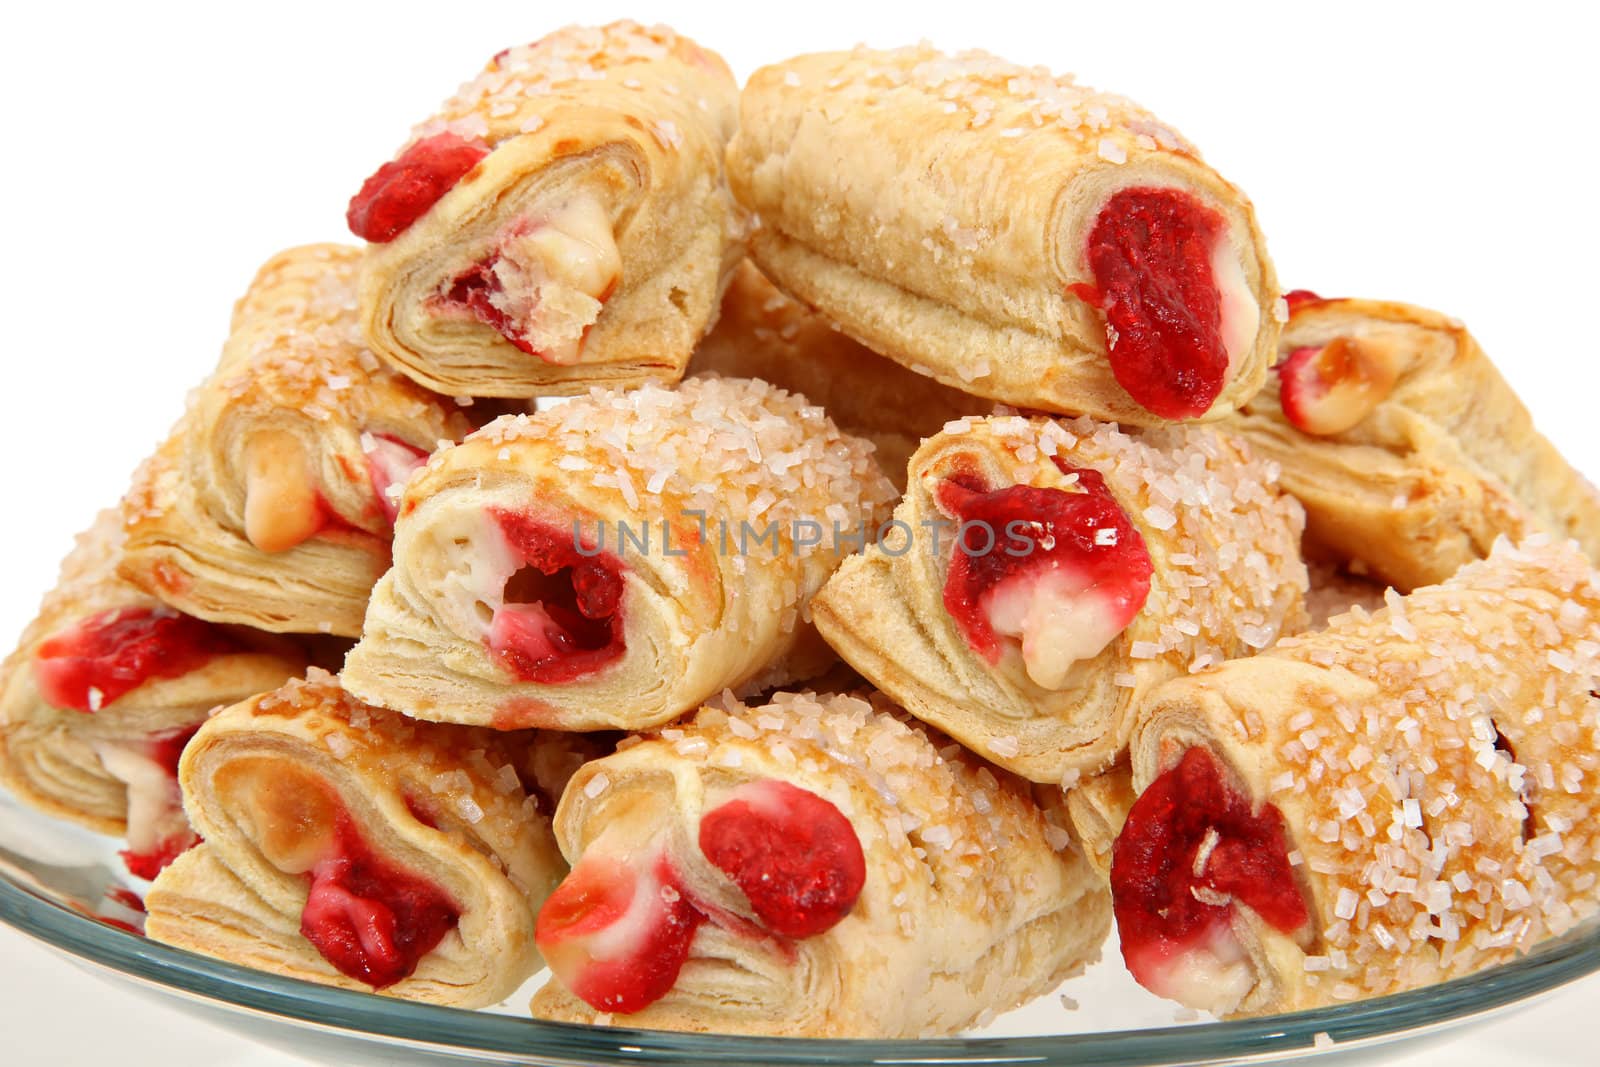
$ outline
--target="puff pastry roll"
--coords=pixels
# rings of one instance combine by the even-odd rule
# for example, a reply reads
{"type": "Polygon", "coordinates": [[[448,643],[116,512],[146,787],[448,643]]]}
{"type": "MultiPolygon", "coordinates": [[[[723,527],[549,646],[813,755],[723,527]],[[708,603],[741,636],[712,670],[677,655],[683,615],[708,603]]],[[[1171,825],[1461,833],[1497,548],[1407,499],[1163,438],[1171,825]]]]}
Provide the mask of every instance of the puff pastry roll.
{"type": "Polygon", "coordinates": [[[568,27],[530,45],[504,50],[414,132],[397,157],[373,174],[349,204],[349,228],[371,244],[361,287],[362,321],[373,350],[419,383],[446,394],[519,398],[580,393],[593,384],[629,385],[680,378],[691,351],[715,315],[722,280],[742,255],[744,221],[727,192],[722,159],[736,119],[737,86],[722,58],[667,29],[620,22],[600,28],[568,27]]]}
{"type": "Polygon", "coordinates": [[[360,251],[347,246],[315,245],[290,249],[266,263],[239,304],[219,366],[195,394],[173,435],[141,470],[123,506],[130,536],[121,569],[125,577],[180,610],[211,621],[244,624],[270,631],[358,635],[370,588],[388,567],[398,489],[441,440],[458,440],[473,427],[459,407],[387,369],[363,346],[353,304],[360,251]]]}
{"type": "Polygon", "coordinates": [[[102,512],[63,563],[59,580],[0,671],[0,784],[30,806],[97,831],[126,837],[125,861],[130,873],[148,879],[196,840],[183,814],[176,778],[177,761],[184,745],[211,709],[276,687],[305,667],[301,654],[284,642],[238,628],[220,627],[177,613],[115,576],[124,541],[119,514],[113,509],[102,512]]]}
{"type": "Polygon", "coordinates": [[[1066,832],[1044,818],[1024,783],[931,736],[881,700],[790,693],[757,708],[703,709],[686,726],[664,729],[578,771],[556,812],[556,837],[575,868],[539,915],[538,942],[555,976],[532,1002],[537,1017],[664,1029],[822,1037],[908,1037],[953,1033],[1045,992],[1096,958],[1108,928],[1108,895],[1066,832]]]}
{"type": "Polygon", "coordinates": [[[1395,992],[1502,963],[1595,912],[1600,865],[1600,824],[1594,809],[1600,782],[1600,579],[1574,545],[1534,540],[1517,549],[1506,542],[1444,584],[1390,597],[1385,610],[1344,614],[1319,634],[1288,640],[1266,654],[1163,686],[1141,710],[1131,752],[1138,799],[1114,848],[1112,884],[1123,954],[1136,979],[1159,993],[1225,1016],[1285,1011],[1395,992]]]}
{"type": "Polygon", "coordinates": [[[808,602],[847,551],[875,533],[895,492],[871,459],[871,445],[842,434],[806,400],[756,380],[687,380],[677,392],[653,386],[626,392],[598,391],[540,413],[501,418],[457,447],[440,451],[407,489],[397,530],[394,569],[375,588],[363,636],[345,664],[344,683],[361,698],[427,719],[503,728],[644,729],[685,713],[728,686],[758,689],[824,669],[833,659],[804,618],[808,602]]]}
{"type": "Polygon", "coordinates": [[[1109,765],[1125,745],[1138,703],[1154,685],[1176,675],[1270,646],[1281,634],[1302,629],[1306,572],[1298,554],[1303,519],[1297,503],[1273,489],[1270,469],[1232,439],[1202,428],[1171,427],[1132,437],[1105,423],[1002,416],[958,420],[924,443],[910,462],[907,493],[879,544],[845,561],[811,606],[819,631],[847,662],[913,714],[1003,767],[1038,782],[1068,785],[1109,765]]]}
{"type": "Polygon", "coordinates": [[[1536,429],[1525,407],[1460,322],[1431,311],[1397,303],[1351,299],[1325,300],[1297,291],[1282,342],[1277,387],[1261,391],[1228,426],[1282,466],[1282,484],[1306,505],[1309,538],[1335,557],[1364,565],[1377,579],[1406,591],[1445,580],[1464,564],[1485,555],[1498,535],[1517,539],[1539,530],[1579,540],[1593,560],[1600,561],[1600,495],[1536,429]]]}
{"type": "Polygon", "coordinates": [[[923,46],[893,51],[857,50],[804,56],[755,72],[742,95],[739,132],[728,152],[729,180],[736,197],[761,216],[750,254],[769,276],[867,346],[958,389],[1025,407],[1142,425],[1217,416],[1233,411],[1260,387],[1277,349],[1276,280],[1249,201],[1205,164],[1181,136],[1124,98],[1096,92],[1040,68],[1019,67],[979,51],[949,56],[923,46]]]}
{"type": "Polygon", "coordinates": [[[308,678],[224,710],[201,727],[179,766],[185,805],[204,841],[163,872],[148,893],[146,934],[156,940],[276,974],[415,1000],[469,1007],[497,1003],[519,987],[539,966],[533,938],[536,909],[565,873],[547,818],[522,786],[517,767],[521,758],[498,734],[419,723],[351,699],[327,673],[314,670],[308,678]]]}
{"type": "Polygon", "coordinates": [[[747,260],[735,272],[724,296],[716,325],[696,349],[687,373],[759,378],[788,391],[800,393],[821,406],[843,431],[872,441],[884,472],[903,490],[907,462],[923,438],[936,433],[946,422],[968,414],[988,412],[994,404],[908,370],[857,343],[824,317],[785,295],[747,260]]]}

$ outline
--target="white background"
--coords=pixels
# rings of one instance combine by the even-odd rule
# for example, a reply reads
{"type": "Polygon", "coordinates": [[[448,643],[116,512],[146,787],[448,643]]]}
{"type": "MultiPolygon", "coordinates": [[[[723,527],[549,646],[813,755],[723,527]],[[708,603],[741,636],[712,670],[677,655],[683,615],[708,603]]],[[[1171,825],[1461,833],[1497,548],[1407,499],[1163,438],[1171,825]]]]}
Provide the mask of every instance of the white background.
{"type": "MultiPolygon", "coordinates": [[[[945,48],[983,46],[1019,61],[1045,64],[1139,99],[1201,146],[1210,162],[1253,196],[1284,286],[1419,302],[1464,318],[1555,440],[1584,469],[1600,472],[1593,315],[1600,298],[1600,216],[1595,200],[1596,17],[1574,5],[1273,4],[1248,7],[1056,0],[1038,6],[974,0],[946,8],[812,0],[791,4],[407,4],[274,3],[177,8],[9,5],[0,37],[3,340],[7,502],[0,511],[0,644],[21,630],[75,531],[121,494],[127,475],[180,411],[184,392],[207,374],[225,334],[230,307],[263,259],[289,244],[342,238],[346,200],[434,105],[501,47],[530,40],[566,21],[665,20],[724,54],[739,74],[800,51],[928,39],[945,48]]],[[[113,993],[0,931],[0,1021],[5,1063],[264,1064],[287,1062],[113,993]]],[[[1582,1005],[1600,991],[1594,981],[1537,1009],[1406,1064],[1578,1063],[1582,1005]]]]}

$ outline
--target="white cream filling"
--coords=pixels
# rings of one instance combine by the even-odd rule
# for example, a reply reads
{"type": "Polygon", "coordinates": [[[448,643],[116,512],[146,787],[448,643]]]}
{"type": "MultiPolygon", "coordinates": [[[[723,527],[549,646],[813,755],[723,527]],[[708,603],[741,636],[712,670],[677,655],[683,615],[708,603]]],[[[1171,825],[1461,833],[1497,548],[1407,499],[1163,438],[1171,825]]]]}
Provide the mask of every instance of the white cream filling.
{"type": "Polygon", "coordinates": [[[1019,639],[1024,666],[1031,681],[1048,690],[1064,688],[1076,664],[1097,656],[1127,625],[1117,616],[1110,599],[1064,569],[1054,568],[1040,573],[1016,575],[997,584],[986,604],[988,622],[997,635],[1019,639]]]}
{"type": "Polygon", "coordinates": [[[521,338],[547,362],[570,365],[578,360],[585,331],[596,322],[603,307],[603,301],[620,277],[621,259],[608,211],[594,198],[582,197],[566,202],[543,217],[516,229],[502,242],[493,270],[501,291],[491,294],[489,302],[518,328],[521,338]]]}
{"type": "Polygon", "coordinates": [[[482,510],[468,508],[446,513],[430,521],[425,549],[431,560],[427,573],[430,579],[424,592],[443,621],[457,635],[468,641],[482,641],[489,633],[495,615],[503,608],[505,585],[523,564],[520,556],[492,516],[482,510]]]}
{"type": "Polygon", "coordinates": [[[666,903],[662,892],[666,888],[655,874],[657,863],[653,857],[635,860],[630,864],[636,877],[632,897],[626,910],[617,920],[587,938],[586,950],[592,960],[601,961],[633,955],[660,928],[665,917],[666,903]]]}
{"type": "Polygon", "coordinates": [[[1233,1012],[1255,986],[1255,976],[1248,955],[1229,926],[1216,928],[1206,943],[1193,946],[1144,975],[1144,982],[1152,992],[1197,1010],[1221,1016],[1233,1012]]]}
{"type": "Polygon", "coordinates": [[[1224,233],[1214,245],[1210,262],[1213,282],[1219,297],[1221,339],[1228,357],[1230,378],[1238,365],[1253,349],[1260,324],[1260,307],[1248,282],[1241,259],[1235,251],[1228,235],[1224,233]]]}
{"type": "Polygon", "coordinates": [[[139,745],[110,742],[96,742],[93,747],[105,770],[126,785],[127,812],[125,837],[130,850],[135,853],[151,853],[171,837],[187,829],[187,822],[183,813],[179,786],[163,766],[144,752],[139,745]]]}
{"type": "Polygon", "coordinates": [[[1286,415],[1297,428],[1314,435],[1324,436],[1346,432],[1367,418],[1392,392],[1399,374],[1399,360],[1390,346],[1358,338],[1335,338],[1305,361],[1287,363],[1283,371],[1281,394],[1286,415]],[[1324,377],[1325,371],[1333,377],[1331,381],[1324,377]]]}

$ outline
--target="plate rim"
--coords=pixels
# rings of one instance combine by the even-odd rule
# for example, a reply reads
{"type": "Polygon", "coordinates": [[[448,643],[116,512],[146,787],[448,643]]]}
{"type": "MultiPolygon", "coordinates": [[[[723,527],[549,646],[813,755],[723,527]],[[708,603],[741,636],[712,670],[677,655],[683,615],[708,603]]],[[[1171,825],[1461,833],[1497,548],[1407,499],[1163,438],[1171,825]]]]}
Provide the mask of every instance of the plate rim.
{"type": "Polygon", "coordinates": [[[1514,960],[1452,981],[1376,998],[1288,1014],[1152,1028],[1071,1034],[903,1040],[795,1038],[702,1034],[579,1025],[407,1001],[271,974],[162,944],[106,924],[0,871],[0,922],[76,960],[188,999],[363,1040],[399,1042],[443,1052],[536,1056],[585,1064],[630,1064],[686,1055],[697,1062],[736,1064],[948,1064],[971,1063],[1094,1064],[1108,1067],[1273,1059],[1312,1052],[1335,1051],[1423,1033],[1515,1006],[1600,970],[1600,919],[1592,919],[1514,960]]]}

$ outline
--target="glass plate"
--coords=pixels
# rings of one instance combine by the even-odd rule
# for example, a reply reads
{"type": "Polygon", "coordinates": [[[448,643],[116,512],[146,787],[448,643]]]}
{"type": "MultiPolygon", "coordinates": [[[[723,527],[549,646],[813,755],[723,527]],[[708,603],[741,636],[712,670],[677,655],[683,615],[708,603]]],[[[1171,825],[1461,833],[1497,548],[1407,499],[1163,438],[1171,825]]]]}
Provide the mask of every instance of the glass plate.
{"type": "Polygon", "coordinates": [[[1006,1015],[967,1038],[895,1042],[723,1037],[545,1023],[526,1016],[527,1001],[543,974],[499,1008],[478,1012],[424,1005],[316,985],[232,965],[148,941],[107,922],[137,918],[113,899],[118,889],[133,886],[116,857],[116,842],[31,812],[0,792],[0,920],[135,993],[159,998],[209,1021],[319,1061],[346,1064],[448,1063],[569,1064],[1035,1064],[1120,1065],[1254,1063],[1319,1053],[1344,1061],[1377,1058],[1394,1051],[1393,1043],[1426,1038],[1522,1004],[1600,968],[1600,925],[1590,923],[1509,964],[1443,985],[1333,1008],[1233,1022],[1181,1022],[1181,1012],[1137,987],[1121,968],[1115,944],[1107,945],[1103,961],[1053,994],[1006,1015]]]}

